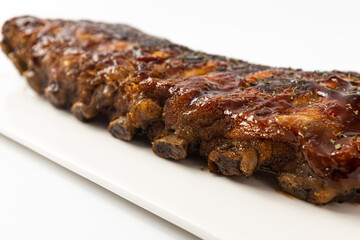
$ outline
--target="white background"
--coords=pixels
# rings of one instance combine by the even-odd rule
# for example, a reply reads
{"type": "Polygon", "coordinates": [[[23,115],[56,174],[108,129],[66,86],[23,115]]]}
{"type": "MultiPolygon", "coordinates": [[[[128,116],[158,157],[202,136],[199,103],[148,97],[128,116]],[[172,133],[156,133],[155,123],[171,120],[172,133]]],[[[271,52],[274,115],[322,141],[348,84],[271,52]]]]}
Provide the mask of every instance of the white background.
{"type": "MultiPolygon", "coordinates": [[[[252,62],[275,66],[301,68],[309,70],[330,70],[334,69],[360,71],[360,1],[267,1],[263,0],[243,1],[76,1],[63,1],[2,1],[0,11],[0,23],[14,16],[28,14],[49,18],[91,19],[112,22],[127,23],[151,34],[161,36],[194,49],[238,58],[252,62]]],[[[0,141],[0,239],[99,239],[102,235],[105,239],[140,238],[187,238],[192,237],[185,232],[89,182],[51,163],[1,136],[0,141]]],[[[15,72],[12,66],[1,54],[0,59],[0,74],[15,72]]],[[[6,82],[1,79],[1,87],[6,89],[6,82]]]]}
{"type": "Polygon", "coordinates": [[[47,159],[0,135],[0,187],[1,191],[0,206],[0,239],[4,240],[17,239],[39,239],[43,240],[56,239],[60,240],[67,239],[189,239],[195,239],[195,237],[174,225],[146,211],[91,182],[61,167],[47,159]]]}

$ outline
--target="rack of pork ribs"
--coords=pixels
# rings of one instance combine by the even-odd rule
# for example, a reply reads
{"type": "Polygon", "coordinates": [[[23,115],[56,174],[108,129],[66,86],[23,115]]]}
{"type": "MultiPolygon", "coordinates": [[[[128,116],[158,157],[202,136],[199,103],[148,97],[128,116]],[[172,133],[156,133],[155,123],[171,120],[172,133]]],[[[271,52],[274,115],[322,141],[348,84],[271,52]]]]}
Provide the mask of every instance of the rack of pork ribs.
{"type": "Polygon", "coordinates": [[[360,82],[360,74],[352,72],[308,72],[286,68],[274,68],[194,51],[166,40],[145,34],[127,25],[99,23],[83,21],[44,20],[29,16],[10,19],[3,26],[2,49],[36,92],[45,96],[48,101],[57,107],[70,109],[76,118],[85,121],[104,114],[109,120],[108,130],[116,138],[130,140],[137,134],[146,134],[151,141],[154,153],[162,157],[175,160],[185,158],[190,154],[199,154],[207,158],[210,172],[225,175],[241,175],[250,176],[256,171],[270,172],[275,175],[282,190],[298,198],[317,204],[351,201],[360,197],[360,140],[358,136],[360,128],[360,97],[358,89],[360,82]]]}

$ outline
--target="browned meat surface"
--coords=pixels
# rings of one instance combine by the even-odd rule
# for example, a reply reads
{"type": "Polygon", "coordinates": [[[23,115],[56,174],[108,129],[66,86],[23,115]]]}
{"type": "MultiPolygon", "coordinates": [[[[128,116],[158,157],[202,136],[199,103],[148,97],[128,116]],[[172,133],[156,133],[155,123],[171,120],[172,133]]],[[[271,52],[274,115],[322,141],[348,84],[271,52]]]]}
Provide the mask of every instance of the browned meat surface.
{"type": "Polygon", "coordinates": [[[358,89],[360,85],[360,74],[352,72],[310,72],[257,65],[238,60],[197,52],[162,39],[147,35],[127,25],[115,25],[85,21],[44,20],[33,17],[25,16],[9,20],[4,24],[2,46],[3,50],[37,93],[42,94],[56,107],[69,108],[78,119],[85,121],[100,115],[106,115],[109,120],[109,132],[118,139],[131,140],[135,134],[147,134],[153,145],[153,152],[162,157],[172,159],[183,159],[190,153],[198,153],[207,158],[210,171],[217,174],[250,176],[256,171],[272,172],[283,190],[297,197],[316,204],[323,204],[334,201],[358,200],[360,193],[360,141],[358,137],[360,129],[360,97],[358,89]]]}

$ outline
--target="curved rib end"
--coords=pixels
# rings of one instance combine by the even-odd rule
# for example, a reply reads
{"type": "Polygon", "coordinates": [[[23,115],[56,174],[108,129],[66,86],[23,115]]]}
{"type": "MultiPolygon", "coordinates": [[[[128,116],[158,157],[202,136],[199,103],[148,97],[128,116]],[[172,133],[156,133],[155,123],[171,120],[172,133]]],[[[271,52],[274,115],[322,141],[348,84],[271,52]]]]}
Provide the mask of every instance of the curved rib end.
{"type": "Polygon", "coordinates": [[[186,158],[187,154],[187,148],[188,144],[187,143],[184,139],[180,138],[175,135],[169,135],[162,138],[158,139],[153,142],[153,146],[152,148],[155,154],[159,156],[164,158],[178,160],[186,158]]]}

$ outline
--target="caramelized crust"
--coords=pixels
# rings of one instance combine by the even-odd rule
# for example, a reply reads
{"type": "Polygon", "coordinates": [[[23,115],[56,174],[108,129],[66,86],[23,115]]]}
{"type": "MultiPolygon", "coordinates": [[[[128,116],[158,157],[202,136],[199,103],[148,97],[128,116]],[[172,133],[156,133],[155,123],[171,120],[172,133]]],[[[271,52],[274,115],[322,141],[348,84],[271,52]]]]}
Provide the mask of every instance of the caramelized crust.
{"type": "Polygon", "coordinates": [[[360,169],[359,108],[360,96],[358,90],[360,83],[360,74],[352,72],[306,72],[299,70],[269,67],[194,51],[162,39],[147,35],[127,25],[99,23],[83,21],[43,20],[33,17],[25,16],[8,20],[3,27],[2,49],[37,93],[42,94],[56,107],[69,108],[78,119],[85,121],[100,115],[106,115],[110,121],[108,131],[115,137],[130,141],[136,133],[147,133],[153,144],[153,151],[159,156],[172,159],[183,159],[190,153],[198,153],[207,158],[210,172],[226,175],[240,175],[251,176],[256,170],[274,173],[283,190],[297,197],[316,204],[359,199],[360,185],[359,173],[360,169]]]}

